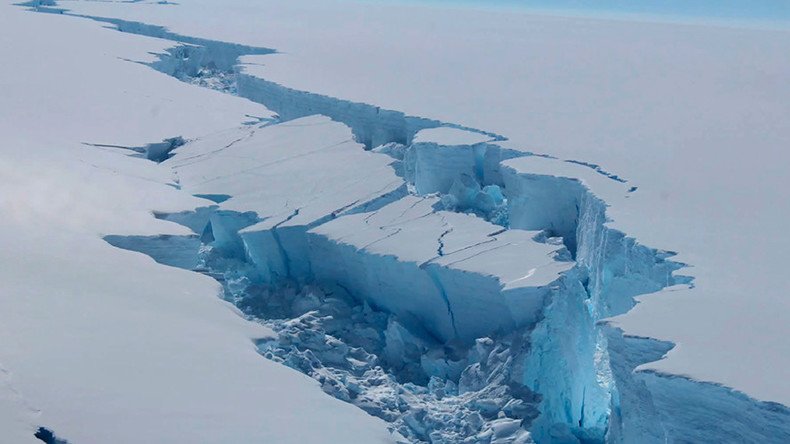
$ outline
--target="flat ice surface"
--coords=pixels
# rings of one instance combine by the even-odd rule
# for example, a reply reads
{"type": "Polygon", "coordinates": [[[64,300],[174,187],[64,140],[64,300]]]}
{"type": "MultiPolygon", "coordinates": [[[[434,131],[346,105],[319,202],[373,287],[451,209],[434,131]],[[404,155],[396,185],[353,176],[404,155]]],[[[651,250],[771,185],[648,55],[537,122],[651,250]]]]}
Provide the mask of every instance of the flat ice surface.
{"type": "Polygon", "coordinates": [[[0,6],[0,54],[5,66],[0,75],[0,265],[0,427],[3,443],[39,443],[33,432],[42,425],[72,443],[93,443],[390,442],[384,423],[323,393],[312,379],[259,356],[251,339],[269,336],[270,330],[246,321],[217,296],[221,289],[212,278],[159,265],[144,255],[114,248],[100,238],[106,234],[189,234],[186,228],[153,218],[150,211],[182,211],[206,203],[174,189],[170,168],[126,156],[123,149],[88,147],[81,142],[138,146],[179,135],[189,138],[240,125],[246,115],[269,116],[271,112],[250,102],[188,85],[124,59],[151,60],[150,52],[161,52],[169,42],[116,33],[96,23],[53,15],[34,15],[5,1],[0,6]]]}
{"type": "Polygon", "coordinates": [[[253,211],[264,221],[248,229],[253,231],[274,226],[305,225],[336,212],[359,205],[391,192],[403,185],[403,180],[396,176],[391,166],[392,158],[386,155],[365,151],[363,146],[353,141],[350,129],[323,116],[311,116],[270,127],[252,127],[229,130],[197,140],[178,149],[178,155],[165,163],[174,169],[184,190],[192,194],[226,194],[234,197],[220,204],[220,208],[242,212],[253,211]]]}
{"type": "MultiPolygon", "coordinates": [[[[561,177],[577,180],[586,188],[609,204],[609,199],[618,202],[622,199],[632,198],[629,192],[629,184],[616,181],[585,165],[539,156],[526,156],[502,161],[502,166],[521,174],[561,177]]],[[[618,212],[619,204],[607,210],[607,215],[611,217],[618,212]]],[[[608,225],[612,227],[611,221],[608,225]]]]}
{"type": "Polygon", "coordinates": [[[677,344],[666,359],[647,367],[731,386],[757,398],[790,404],[790,344],[787,340],[790,282],[782,272],[790,242],[786,227],[790,206],[787,196],[790,135],[790,31],[537,16],[526,13],[412,6],[346,3],[332,0],[261,1],[239,0],[184,0],[177,6],[89,2],[67,3],[77,11],[165,25],[180,33],[277,48],[280,55],[246,57],[248,72],[291,87],[481,129],[508,137],[507,146],[600,165],[639,189],[624,200],[600,193],[611,205],[612,225],[651,247],[679,252],[677,259],[693,266],[683,272],[695,277],[695,289],[645,297],[636,309],[616,321],[630,333],[670,340],[677,344]]]}
{"type": "Polygon", "coordinates": [[[345,216],[314,228],[311,232],[323,235],[335,242],[350,245],[370,254],[395,257],[400,261],[421,264],[431,262],[449,268],[492,277],[498,280],[503,288],[533,287],[546,286],[558,279],[561,273],[570,269],[573,262],[558,262],[553,256],[563,247],[534,241],[533,237],[539,233],[522,230],[511,230],[503,231],[502,227],[489,223],[476,216],[446,211],[436,211],[432,208],[439,202],[438,198],[407,196],[375,212],[345,216]]]}
{"type": "Polygon", "coordinates": [[[471,132],[466,130],[448,127],[439,127],[421,130],[415,136],[413,143],[434,143],[438,145],[448,146],[461,145],[472,145],[491,141],[492,137],[482,134],[471,132]]]}

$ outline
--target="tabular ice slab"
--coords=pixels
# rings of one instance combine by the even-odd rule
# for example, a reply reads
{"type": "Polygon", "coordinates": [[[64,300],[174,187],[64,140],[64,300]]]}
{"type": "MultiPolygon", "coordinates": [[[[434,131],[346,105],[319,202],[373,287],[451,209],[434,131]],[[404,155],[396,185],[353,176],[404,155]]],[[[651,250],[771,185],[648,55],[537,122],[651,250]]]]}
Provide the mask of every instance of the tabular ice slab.
{"type": "Polygon", "coordinates": [[[391,167],[392,157],[367,151],[354,140],[349,128],[324,116],[311,116],[280,124],[241,128],[222,132],[190,143],[179,149],[177,158],[170,162],[178,176],[182,187],[193,194],[233,196],[219,204],[219,210],[211,216],[210,222],[216,246],[235,251],[239,256],[248,255],[253,261],[263,282],[278,284],[286,280],[304,281],[310,274],[311,266],[308,259],[305,233],[310,227],[349,211],[358,211],[402,195],[404,184],[391,167]],[[242,214],[254,214],[253,220],[239,220],[242,214]]]}
{"type": "Polygon", "coordinates": [[[408,196],[377,211],[344,216],[309,231],[309,245],[315,279],[338,282],[354,294],[381,308],[405,318],[413,318],[437,337],[447,341],[458,339],[465,342],[494,333],[507,331],[536,322],[546,298],[556,285],[562,273],[572,268],[573,264],[555,259],[565,251],[561,246],[538,242],[533,239],[537,233],[523,230],[506,230],[472,215],[434,210],[438,198],[408,196]]]}

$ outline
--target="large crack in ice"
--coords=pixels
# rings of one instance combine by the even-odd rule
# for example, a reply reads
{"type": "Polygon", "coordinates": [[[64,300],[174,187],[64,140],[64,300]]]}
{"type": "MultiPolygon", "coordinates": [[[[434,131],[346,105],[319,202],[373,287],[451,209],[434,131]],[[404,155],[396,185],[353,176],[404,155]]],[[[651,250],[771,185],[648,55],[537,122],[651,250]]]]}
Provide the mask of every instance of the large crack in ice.
{"type": "Polygon", "coordinates": [[[287,121],[315,114],[321,114],[348,125],[352,130],[357,140],[369,149],[390,142],[405,144],[411,143],[416,133],[423,129],[444,126],[470,131],[488,136],[493,140],[505,140],[504,136],[452,123],[420,117],[410,116],[398,111],[389,110],[363,103],[348,101],[309,92],[295,90],[255,76],[249,75],[238,69],[240,57],[272,54],[277,52],[272,48],[256,47],[177,34],[161,26],[113,18],[72,13],[66,8],[57,7],[57,2],[50,0],[33,0],[17,4],[41,13],[51,13],[93,20],[113,26],[121,32],[168,40],[179,44],[162,54],[156,54],[159,60],[146,65],[185,82],[240,96],[261,104],[278,114],[281,120],[287,121]]]}
{"type": "MultiPolygon", "coordinates": [[[[676,376],[634,371],[639,365],[661,358],[673,345],[650,339],[629,337],[599,320],[630,310],[635,297],[674,285],[691,285],[691,279],[674,273],[685,266],[669,259],[673,254],[646,247],[606,225],[605,203],[575,181],[554,177],[523,181],[519,174],[501,170],[502,161],[530,153],[515,153],[491,143],[454,147],[412,143],[418,131],[444,126],[491,136],[493,143],[505,137],[475,129],[292,89],[245,73],[237,68],[241,56],[271,54],[274,50],[179,35],[158,26],[109,18],[72,14],[49,0],[22,3],[35,11],[70,15],[110,24],[122,32],[162,38],[179,43],[148,66],[186,82],[240,96],[264,104],[284,121],[319,113],[349,126],[358,142],[395,158],[394,166],[416,194],[440,193],[443,208],[473,214],[502,225],[505,229],[524,228],[543,230],[545,242],[563,242],[577,265],[559,280],[536,323],[466,343],[442,342],[415,319],[396,316],[362,301],[353,289],[336,282],[319,286],[309,282],[276,287],[258,280],[239,230],[261,220],[256,216],[204,208],[192,214],[158,215],[196,230],[196,236],[107,236],[108,243],[146,253],[163,263],[206,273],[222,283],[226,296],[251,317],[272,327],[279,337],[259,344],[262,355],[308,374],[320,382],[325,391],[386,420],[412,442],[514,443],[535,441],[552,443],[717,441],[762,442],[790,442],[790,413],[785,406],[755,401],[728,388],[676,376]],[[526,195],[532,198],[530,205],[522,205],[526,195]],[[541,180],[553,181],[542,189],[541,180]],[[205,212],[219,216],[210,221],[205,212]]],[[[374,211],[385,203],[355,202],[315,224],[321,224],[344,213],[374,211]]],[[[447,290],[434,272],[430,273],[446,305],[454,332],[459,333],[447,290]]],[[[614,181],[626,182],[598,165],[568,160],[590,168],[614,181]]],[[[277,254],[290,263],[290,253],[279,238],[277,254]]],[[[446,257],[444,239],[450,229],[439,235],[438,257],[446,257]]],[[[217,194],[217,203],[231,196],[217,194]]],[[[286,276],[291,277],[290,264],[285,264],[286,276]]],[[[397,226],[386,237],[399,235],[397,226]]],[[[297,215],[298,210],[272,231],[297,215]]],[[[169,157],[172,146],[163,150],[169,157]]]]}
{"type": "Polygon", "coordinates": [[[456,319],[448,293],[435,269],[431,267],[429,263],[422,264],[420,268],[425,269],[428,273],[438,292],[445,304],[452,328],[456,336],[459,336],[459,331],[457,326],[456,319]]]}

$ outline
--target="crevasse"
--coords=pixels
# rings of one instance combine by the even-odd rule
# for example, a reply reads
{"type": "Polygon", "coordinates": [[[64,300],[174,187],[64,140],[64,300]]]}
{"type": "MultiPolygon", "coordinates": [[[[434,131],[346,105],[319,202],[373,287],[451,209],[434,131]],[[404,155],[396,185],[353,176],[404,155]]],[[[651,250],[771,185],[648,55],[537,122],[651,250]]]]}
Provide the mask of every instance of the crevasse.
{"type": "MultiPolygon", "coordinates": [[[[325,391],[391,423],[410,442],[522,443],[631,442],[790,442],[790,411],[784,406],[756,401],[728,388],[668,375],[634,371],[638,365],[661,358],[673,345],[650,339],[630,337],[600,321],[631,309],[635,296],[679,284],[690,285],[690,279],[676,274],[684,265],[671,260],[672,253],[647,247],[606,225],[606,204],[576,179],[520,172],[512,160],[530,153],[503,149],[495,143],[503,137],[483,131],[296,90],[245,73],[237,68],[239,56],[269,54],[272,50],[178,35],[160,27],[108,18],[83,17],[112,24],[121,31],[167,39],[180,43],[149,66],[186,82],[239,95],[265,105],[280,116],[273,124],[320,113],[348,126],[364,148],[394,157],[393,166],[409,188],[331,212],[304,226],[282,226],[288,219],[262,231],[254,226],[266,221],[255,213],[223,210],[220,203],[188,213],[157,215],[192,228],[194,236],[107,236],[107,241],[119,247],[143,252],[163,263],[210,274],[223,284],[225,295],[251,317],[272,327],[278,336],[258,344],[263,355],[318,379],[325,391]],[[410,262],[335,238],[330,229],[344,223],[367,223],[406,201],[429,208],[417,217],[434,218],[447,214],[479,219],[480,238],[463,247],[449,248],[451,237],[461,234],[440,224],[434,256],[420,262],[410,262]],[[525,230],[535,230],[534,241],[550,246],[555,262],[567,265],[557,279],[546,285],[512,289],[485,275],[457,268],[481,256],[502,258],[503,248],[525,242],[525,230]],[[451,127],[490,136],[489,142],[449,146],[414,139],[421,129],[451,127]],[[327,266],[342,257],[341,267],[327,266]]],[[[400,219],[383,238],[407,235],[415,227],[400,219]]],[[[43,12],[70,14],[49,1],[22,4],[43,12]]],[[[454,218],[459,226],[468,227],[478,223],[454,218]]]]}

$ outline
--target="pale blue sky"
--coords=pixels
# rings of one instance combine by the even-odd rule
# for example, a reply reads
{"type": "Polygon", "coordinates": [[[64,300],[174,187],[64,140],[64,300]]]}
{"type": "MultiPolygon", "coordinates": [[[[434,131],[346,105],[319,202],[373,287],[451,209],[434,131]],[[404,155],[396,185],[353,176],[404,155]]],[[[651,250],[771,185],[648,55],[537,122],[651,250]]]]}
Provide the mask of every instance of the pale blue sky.
{"type": "Polygon", "coordinates": [[[583,0],[403,0],[412,3],[430,3],[447,4],[452,3],[478,7],[499,7],[518,8],[588,15],[619,16],[636,14],[642,16],[656,17],[667,20],[689,21],[748,22],[769,22],[790,25],[790,0],[583,0]]]}

